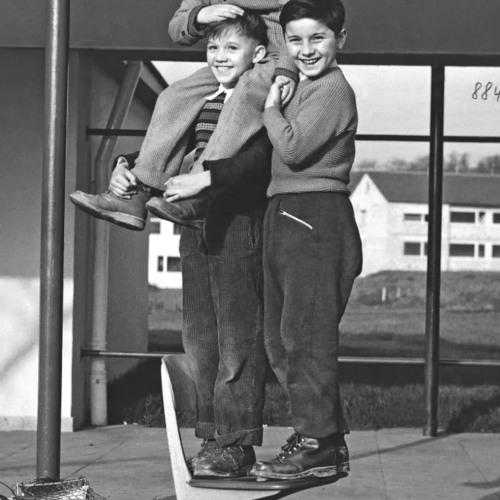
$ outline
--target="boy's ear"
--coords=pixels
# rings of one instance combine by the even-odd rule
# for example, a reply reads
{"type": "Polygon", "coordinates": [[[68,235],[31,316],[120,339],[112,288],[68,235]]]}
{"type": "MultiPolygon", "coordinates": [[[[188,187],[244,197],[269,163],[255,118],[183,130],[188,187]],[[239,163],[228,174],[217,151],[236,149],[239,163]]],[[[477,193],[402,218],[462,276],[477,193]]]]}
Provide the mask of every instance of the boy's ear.
{"type": "Polygon", "coordinates": [[[266,46],[262,45],[258,45],[255,49],[254,51],[254,55],[252,61],[253,64],[258,63],[263,60],[267,52],[266,46]]]}
{"type": "Polygon", "coordinates": [[[343,47],[347,38],[347,33],[346,29],[342,29],[338,36],[336,37],[337,41],[337,48],[340,49],[343,47]]]}

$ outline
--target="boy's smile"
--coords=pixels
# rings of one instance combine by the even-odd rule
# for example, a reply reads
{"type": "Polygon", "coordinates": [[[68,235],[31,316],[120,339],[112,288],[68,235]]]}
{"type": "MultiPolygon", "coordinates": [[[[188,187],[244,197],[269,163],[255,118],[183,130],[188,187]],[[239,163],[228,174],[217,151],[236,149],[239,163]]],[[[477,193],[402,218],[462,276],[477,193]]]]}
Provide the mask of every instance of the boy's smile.
{"type": "Polygon", "coordinates": [[[285,38],[288,52],[293,59],[299,70],[306,76],[310,78],[314,78],[322,75],[327,69],[336,65],[336,58],[337,50],[341,48],[345,42],[346,34],[345,30],[341,31],[338,36],[327,26],[320,21],[308,18],[304,18],[289,22],[286,26],[285,38]]]}
{"type": "Polygon", "coordinates": [[[244,72],[251,68],[253,64],[262,60],[267,50],[255,40],[242,35],[234,30],[229,30],[217,38],[212,38],[208,41],[207,50],[207,62],[219,83],[221,83],[227,90],[235,87],[239,79],[244,72]]]}

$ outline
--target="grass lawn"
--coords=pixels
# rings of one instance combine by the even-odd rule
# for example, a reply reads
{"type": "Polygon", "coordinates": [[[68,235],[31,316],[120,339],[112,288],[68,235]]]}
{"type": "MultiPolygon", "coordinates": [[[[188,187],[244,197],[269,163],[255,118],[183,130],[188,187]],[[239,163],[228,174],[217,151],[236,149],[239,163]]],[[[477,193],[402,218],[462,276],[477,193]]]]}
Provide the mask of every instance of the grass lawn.
{"type": "MultiPolygon", "coordinates": [[[[340,356],[424,357],[425,305],[425,273],[385,272],[359,279],[353,291],[352,298],[341,325],[340,356]],[[382,303],[382,287],[386,298],[382,303]]],[[[500,273],[442,273],[440,357],[448,358],[500,359],[500,273]]],[[[393,366],[341,364],[341,385],[344,408],[349,424],[353,430],[395,427],[423,427],[425,420],[422,366],[393,366]]],[[[500,369],[484,367],[440,367],[439,426],[451,432],[500,432],[500,369]]],[[[111,384],[109,393],[110,423],[134,422],[154,426],[164,425],[158,361],[148,360],[139,366],[135,372],[111,384]]],[[[149,350],[182,352],[181,336],[182,320],[181,296],[179,291],[152,289],[150,293],[150,323],[149,350]]],[[[269,425],[291,425],[291,419],[287,401],[273,374],[269,373],[264,421],[269,425]]],[[[193,424],[193,415],[185,417],[184,425],[193,424]]]]}

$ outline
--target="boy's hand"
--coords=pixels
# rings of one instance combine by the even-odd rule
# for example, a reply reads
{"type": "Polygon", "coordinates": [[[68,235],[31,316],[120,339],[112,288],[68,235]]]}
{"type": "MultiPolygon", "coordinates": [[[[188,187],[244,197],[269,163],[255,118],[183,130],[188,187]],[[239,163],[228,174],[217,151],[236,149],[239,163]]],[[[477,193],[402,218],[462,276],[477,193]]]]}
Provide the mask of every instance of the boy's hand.
{"type": "Polygon", "coordinates": [[[278,75],[275,79],[275,83],[282,85],[281,98],[282,106],[286,106],[292,98],[295,92],[296,87],[297,83],[293,79],[283,75],[278,75]]]}
{"type": "Polygon", "coordinates": [[[282,104],[282,93],[283,83],[280,83],[276,80],[271,87],[268,96],[266,100],[265,107],[266,109],[273,106],[277,107],[281,110],[282,104]]]}
{"type": "Polygon", "coordinates": [[[137,193],[137,189],[135,189],[137,182],[135,175],[128,170],[128,163],[121,159],[113,171],[108,189],[115,195],[122,198],[130,199],[132,194],[133,195],[137,193]]]}
{"type": "Polygon", "coordinates": [[[169,202],[173,202],[182,199],[188,198],[196,195],[211,184],[211,180],[210,171],[206,171],[194,174],[183,174],[170,178],[165,184],[165,189],[164,198],[169,202]]]}
{"type": "Polygon", "coordinates": [[[200,10],[195,21],[199,24],[203,25],[221,21],[228,19],[232,19],[244,14],[244,10],[239,7],[235,5],[229,4],[219,4],[206,7],[200,10]]]}

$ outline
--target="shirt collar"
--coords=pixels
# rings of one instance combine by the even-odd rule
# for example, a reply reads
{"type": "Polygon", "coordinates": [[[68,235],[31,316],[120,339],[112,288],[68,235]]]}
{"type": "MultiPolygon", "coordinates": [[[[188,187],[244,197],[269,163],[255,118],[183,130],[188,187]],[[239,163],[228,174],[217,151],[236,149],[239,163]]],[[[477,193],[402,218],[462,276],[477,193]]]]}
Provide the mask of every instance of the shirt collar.
{"type": "Polygon", "coordinates": [[[222,84],[220,84],[219,89],[213,94],[206,97],[204,98],[207,100],[211,101],[224,92],[226,93],[225,99],[224,102],[226,102],[231,96],[234,90],[234,88],[230,89],[225,89],[222,84]]]}

